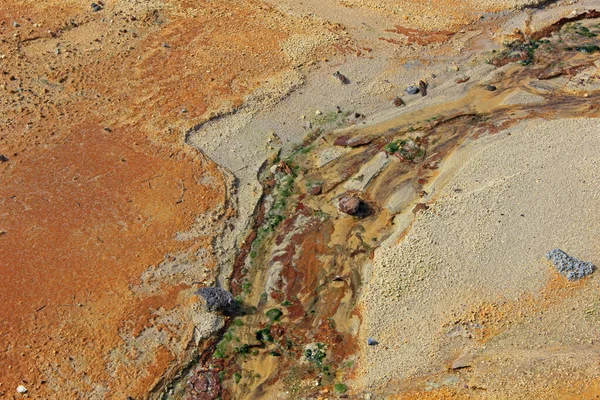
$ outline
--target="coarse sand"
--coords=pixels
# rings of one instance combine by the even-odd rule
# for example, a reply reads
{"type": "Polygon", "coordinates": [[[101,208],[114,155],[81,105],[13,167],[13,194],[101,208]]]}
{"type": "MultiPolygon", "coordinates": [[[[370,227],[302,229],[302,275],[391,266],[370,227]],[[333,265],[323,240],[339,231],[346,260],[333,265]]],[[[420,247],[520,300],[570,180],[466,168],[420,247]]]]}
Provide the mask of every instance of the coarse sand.
{"type": "Polygon", "coordinates": [[[364,314],[361,381],[364,387],[379,390],[390,383],[408,385],[419,377],[443,372],[462,354],[477,354],[476,359],[497,361],[498,351],[504,355],[492,370],[476,369],[472,374],[480,385],[490,385],[485,398],[519,398],[541,388],[540,384],[577,371],[587,378],[600,376],[595,348],[577,353],[568,350],[598,336],[600,329],[587,315],[597,293],[598,277],[593,275],[578,286],[570,286],[543,257],[551,248],[559,247],[577,257],[598,264],[600,251],[598,214],[600,203],[597,183],[600,176],[598,119],[566,119],[553,121],[535,120],[520,124],[504,132],[474,141],[458,150],[445,164],[438,180],[437,197],[401,240],[394,236],[376,250],[370,278],[366,283],[362,304],[364,314]],[[569,290],[567,297],[555,296],[551,302],[544,301],[549,290],[569,290]],[[529,372],[538,374],[535,388],[522,376],[529,372]],[[547,349],[538,363],[532,349],[547,349]],[[367,336],[376,339],[381,345],[367,346],[367,336]]]}

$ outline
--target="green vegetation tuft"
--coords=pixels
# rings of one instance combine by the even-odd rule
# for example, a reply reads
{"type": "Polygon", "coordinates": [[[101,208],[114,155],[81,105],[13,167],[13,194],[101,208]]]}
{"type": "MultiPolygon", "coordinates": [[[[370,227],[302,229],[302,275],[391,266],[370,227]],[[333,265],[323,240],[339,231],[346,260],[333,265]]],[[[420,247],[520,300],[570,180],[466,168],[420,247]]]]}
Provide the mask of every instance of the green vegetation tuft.
{"type": "Polygon", "coordinates": [[[576,50],[583,53],[593,53],[598,52],[600,51],[600,47],[596,45],[582,45],[584,46],[579,46],[575,47],[575,51],[576,50]]]}
{"type": "Polygon", "coordinates": [[[319,367],[321,367],[322,363],[326,356],[325,350],[325,344],[321,343],[317,343],[316,348],[310,349],[306,349],[304,354],[306,358],[309,362],[313,363],[319,367]]]}
{"type": "Polygon", "coordinates": [[[269,309],[266,313],[267,319],[268,317],[270,321],[274,322],[279,320],[283,314],[281,310],[277,308],[271,308],[273,309],[269,309]]]}
{"type": "Polygon", "coordinates": [[[235,383],[238,384],[239,384],[240,380],[241,380],[242,376],[239,372],[237,372],[233,374],[233,378],[235,383]]]}
{"type": "Polygon", "coordinates": [[[343,383],[336,383],[334,387],[335,392],[339,394],[344,394],[348,389],[347,385],[346,385],[343,383]]]}
{"type": "Polygon", "coordinates": [[[274,340],[273,336],[271,335],[270,328],[267,327],[256,332],[256,339],[262,343],[267,342],[273,342],[274,340]]]}

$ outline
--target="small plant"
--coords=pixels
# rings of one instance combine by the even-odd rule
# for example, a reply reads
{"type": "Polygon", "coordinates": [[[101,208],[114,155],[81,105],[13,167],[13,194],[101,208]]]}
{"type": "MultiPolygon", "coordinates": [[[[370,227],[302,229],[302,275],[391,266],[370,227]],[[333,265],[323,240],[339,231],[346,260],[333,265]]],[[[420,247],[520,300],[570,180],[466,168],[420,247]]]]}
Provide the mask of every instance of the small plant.
{"type": "Polygon", "coordinates": [[[281,303],[281,306],[287,307],[293,305],[293,303],[291,301],[287,300],[285,300],[285,301],[281,303]]]}
{"type": "Polygon", "coordinates": [[[346,385],[343,383],[336,383],[334,387],[335,392],[339,394],[344,394],[348,389],[347,385],[346,385]]]}
{"type": "Polygon", "coordinates": [[[265,328],[256,332],[256,339],[262,343],[267,342],[272,342],[275,340],[274,339],[270,331],[270,328],[265,328]]]}
{"type": "Polygon", "coordinates": [[[235,349],[236,353],[243,355],[249,354],[250,352],[250,346],[247,344],[245,344],[240,347],[236,347],[235,349]]]}
{"type": "Polygon", "coordinates": [[[580,52],[585,53],[593,53],[598,52],[600,51],[600,47],[596,45],[585,45],[581,46],[577,46],[575,49],[580,52]]]}
{"type": "Polygon", "coordinates": [[[425,154],[425,150],[421,148],[415,139],[409,138],[410,139],[398,140],[394,141],[390,143],[385,146],[385,151],[391,154],[397,155],[401,160],[408,160],[413,161],[417,159],[422,159],[425,154]]]}
{"type": "Polygon", "coordinates": [[[583,36],[589,38],[595,37],[598,35],[597,34],[593,32],[588,28],[582,25],[580,24],[582,23],[577,23],[566,28],[567,32],[573,32],[581,36],[583,36]]]}
{"type": "Polygon", "coordinates": [[[237,372],[233,374],[233,378],[235,383],[238,384],[240,381],[242,377],[243,376],[239,373],[237,372]]]}
{"type": "Polygon", "coordinates": [[[273,308],[269,310],[266,313],[267,318],[273,322],[277,321],[281,318],[282,314],[283,314],[281,310],[277,308],[273,308]]]}
{"type": "Polygon", "coordinates": [[[227,349],[228,345],[233,339],[233,334],[231,331],[227,331],[223,336],[222,340],[218,343],[213,354],[215,358],[219,359],[223,359],[226,358],[227,354],[227,349]]]}
{"type": "Polygon", "coordinates": [[[319,367],[321,367],[322,363],[326,356],[326,354],[324,350],[326,346],[322,343],[317,343],[315,347],[306,349],[304,354],[306,358],[309,362],[313,363],[319,367]]]}

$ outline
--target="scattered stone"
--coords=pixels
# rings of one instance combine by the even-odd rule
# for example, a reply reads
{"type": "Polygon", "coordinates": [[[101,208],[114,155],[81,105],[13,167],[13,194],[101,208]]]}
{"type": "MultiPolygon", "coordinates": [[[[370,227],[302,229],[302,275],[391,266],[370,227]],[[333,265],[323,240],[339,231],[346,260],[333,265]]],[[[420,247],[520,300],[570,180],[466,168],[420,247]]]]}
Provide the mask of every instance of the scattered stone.
{"type": "Polygon", "coordinates": [[[418,94],[420,90],[419,87],[415,86],[416,85],[412,85],[406,88],[406,93],[413,95],[418,94]]]}
{"type": "Polygon", "coordinates": [[[187,387],[190,398],[199,399],[213,399],[220,398],[222,393],[221,380],[218,370],[208,370],[200,368],[194,372],[193,376],[189,379],[187,387]]]}
{"type": "Polygon", "coordinates": [[[463,359],[455,361],[450,368],[455,371],[465,369],[470,368],[473,366],[466,360],[461,360],[463,359]]]}
{"type": "Polygon", "coordinates": [[[398,97],[397,95],[393,101],[393,105],[397,107],[400,107],[405,105],[405,103],[403,99],[399,96],[398,97]]]}
{"type": "Polygon", "coordinates": [[[339,146],[358,147],[363,146],[369,144],[373,141],[374,137],[368,136],[359,136],[357,137],[349,135],[342,135],[335,140],[334,143],[335,146],[339,146]]]}
{"type": "Polygon", "coordinates": [[[419,88],[420,92],[423,97],[427,95],[427,89],[428,85],[426,81],[420,80],[419,83],[419,88]]]}
{"type": "Polygon", "coordinates": [[[221,288],[213,287],[206,287],[198,290],[196,293],[204,298],[206,301],[208,311],[214,312],[218,312],[223,311],[229,308],[234,303],[234,299],[233,295],[229,292],[221,288]]]}
{"type": "Polygon", "coordinates": [[[339,200],[339,207],[340,211],[344,213],[349,215],[353,215],[357,214],[360,208],[361,203],[361,199],[357,197],[350,195],[343,195],[339,200]]]}
{"type": "Polygon", "coordinates": [[[181,113],[186,113],[189,111],[185,108],[182,108],[181,113]]]}
{"type": "Polygon", "coordinates": [[[367,341],[368,345],[371,346],[375,346],[379,344],[379,342],[372,338],[368,338],[367,341]]]}
{"type": "Polygon", "coordinates": [[[493,85],[489,84],[486,86],[486,90],[491,91],[496,91],[497,89],[497,87],[493,85]]]}
{"type": "Polygon", "coordinates": [[[350,83],[349,79],[338,71],[337,71],[332,75],[336,78],[343,84],[348,84],[350,83]]]}
{"type": "Polygon", "coordinates": [[[9,159],[6,155],[2,154],[0,154],[0,162],[8,162],[9,160],[9,159]]]}
{"type": "Polygon", "coordinates": [[[98,12],[102,10],[104,8],[101,5],[93,2],[92,4],[91,2],[91,6],[94,12],[98,12]]]}
{"type": "Polygon", "coordinates": [[[20,27],[20,24],[15,21],[14,23],[13,21],[13,27],[17,28],[20,27]]]}
{"type": "Polygon", "coordinates": [[[322,115],[322,112],[319,110],[318,110],[314,112],[316,113],[314,114],[318,115],[322,115]]]}
{"type": "Polygon", "coordinates": [[[412,209],[413,214],[417,214],[420,211],[424,211],[428,209],[430,207],[423,203],[417,203],[413,209],[413,211],[412,209]]]}
{"type": "Polygon", "coordinates": [[[453,71],[458,72],[460,69],[459,65],[455,63],[449,68],[453,71]]]}
{"type": "Polygon", "coordinates": [[[464,83],[470,80],[470,76],[465,76],[467,77],[460,78],[455,81],[458,84],[464,83]]]}
{"type": "Polygon", "coordinates": [[[162,47],[166,48],[170,48],[171,46],[167,43],[163,42],[162,45],[162,47]]]}
{"type": "Polygon", "coordinates": [[[19,385],[16,390],[17,390],[18,393],[24,394],[28,392],[28,390],[25,386],[21,385],[19,385]]]}
{"type": "Polygon", "coordinates": [[[363,114],[356,112],[354,115],[355,118],[358,119],[363,119],[367,117],[363,114]]]}
{"type": "Polygon", "coordinates": [[[321,194],[322,191],[322,187],[319,185],[315,185],[310,188],[310,194],[314,195],[318,195],[321,194]]]}
{"type": "Polygon", "coordinates": [[[546,257],[553,262],[559,272],[568,278],[568,280],[578,280],[593,273],[596,269],[596,266],[592,263],[579,260],[569,255],[560,249],[557,248],[550,251],[546,254],[546,257]]]}

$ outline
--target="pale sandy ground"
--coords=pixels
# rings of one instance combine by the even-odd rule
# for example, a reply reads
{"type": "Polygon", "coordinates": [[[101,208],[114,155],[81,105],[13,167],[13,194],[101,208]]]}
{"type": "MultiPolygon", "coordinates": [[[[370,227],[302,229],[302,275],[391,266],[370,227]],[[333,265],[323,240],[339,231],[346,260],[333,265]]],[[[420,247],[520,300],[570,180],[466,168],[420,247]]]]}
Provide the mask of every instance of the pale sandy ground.
{"type": "MultiPolygon", "coordinates": [[[[600,347],[594,344],[600,333],[597,296],[600,279],[597,273],[583,283],[555,293],[555,297],[548,301],[549,286],[567,285],[564,278],[556,276],[551,265],[543,258],[546,252],[557,247],[581,259],[600,264],[600,221],[597,217],[600,207],[599,185],[600,165],[596,150],[600,147],[599,119],[570,119],[553,121],[535,120],[524,123],[504,132],[469,143],[446,161],[436,189],[437,198],[428,210],[419,216],[403,241],[393,237],[377,250],[362,302],[364,314],[364,342],[359,383],[379,393],[390,383],[410,383],[412,378],[444,372],[455,359],[472,366],[462,375],[455,373],[460,383],[446,379],[446,384],[486,387],[476,396],[483,398],[526,398],[549,385],[558,391],[562,378],[600,377],[600,347]],[[479,326],[502,332],[485,343],[478,339],[479,326]],[[470,312],[491,306],[489,315],[471,317],[470,312]],[[382,345],[372,347],[366,346],[366,337],[376,338],[382,345]]],[[[536,394],[537,398],[560,398],[559,391],[552,395],[536,394]]]]}

